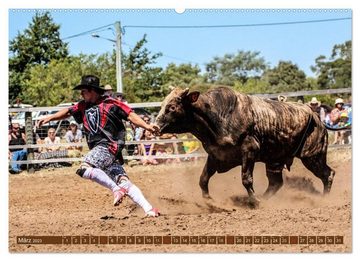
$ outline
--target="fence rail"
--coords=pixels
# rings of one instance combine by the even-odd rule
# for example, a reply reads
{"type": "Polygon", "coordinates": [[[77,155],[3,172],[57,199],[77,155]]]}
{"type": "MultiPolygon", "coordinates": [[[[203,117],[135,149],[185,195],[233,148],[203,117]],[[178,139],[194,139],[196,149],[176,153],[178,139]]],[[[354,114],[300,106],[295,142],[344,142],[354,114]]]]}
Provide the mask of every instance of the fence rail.
{"type": "MultiPolygon", "coordinates": [[[[79,158],[57,158],[47,159],[33,160],[13,161],[9,161],[9,163],[28,164],[50,163],[61,162],[81,162],[83,159],[83,157],[79,158]]],[[[208,153],[193,153],[189,154],[182,154],[160,155],[155,155],[151,156],[153,160],[154,159],[169,159],[198,158],[202,158],[207,157],[208,153]]],[[[146,159],[149,157],[141,156],[124,156],[123,158],[126,160],[139,160],[146,159]]],[[[352,146],[351,144],[333,144],[328,146],[330,148],[348,148],[352,146]]]]}

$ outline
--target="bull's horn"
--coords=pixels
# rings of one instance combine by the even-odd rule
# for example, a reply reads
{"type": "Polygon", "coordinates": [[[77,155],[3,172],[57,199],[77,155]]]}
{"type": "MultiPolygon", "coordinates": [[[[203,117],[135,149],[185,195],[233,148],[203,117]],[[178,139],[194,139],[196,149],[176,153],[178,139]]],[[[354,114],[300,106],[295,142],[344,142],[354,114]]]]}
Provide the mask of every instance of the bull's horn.
{"type": "Polygon", "coordinates": [[[169,88],[172,92],[176,87],[175,87],[171,85],[170,84],[169,88]]]}
{"type": "Polygon", "coordinates": [[[182,98],[186,96],[188,94],[189,90],[189,88],[186,88],[179,96],[182,98]]]}

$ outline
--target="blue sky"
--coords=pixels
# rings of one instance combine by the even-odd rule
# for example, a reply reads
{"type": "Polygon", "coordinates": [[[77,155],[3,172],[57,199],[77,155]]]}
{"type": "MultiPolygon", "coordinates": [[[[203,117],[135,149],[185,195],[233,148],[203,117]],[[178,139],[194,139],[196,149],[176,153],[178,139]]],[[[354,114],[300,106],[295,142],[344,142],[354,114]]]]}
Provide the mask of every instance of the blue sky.
{"type": "MultiPolygon", "coordinates": [[[[111,25],[96,33],[101,37],[115,40],[115,30],[113,24],[119,20],[124,28],[122,51],[127,52],[146,33],[148,41],[147,47],[152,53],[161,52],[165,55],[159,59],[156,65],[165,67],[169,62],[198,64],[201,68],[215,56],[222,56],[227,53],[235,53],[239,50],[250,51],[259,51],[261,56],[272,66],[276,66],[280,60],[291,61],[298,65],[308,76],[314,76],[309,67],[315,64],[315,58],[322,54],[328,57],[334,45],[339,44],[352,39],[352,19],[328,22],[306,23],[268,26],[250,26],[225,28],[169,29],[130,28],[129,25],[143,26],[154,25],[176,26],[181,25],[241,25],[307,21],[346,18],[352,18],[352,11],[348,9],[244,9],[201,10],[189,9],[180,15],[173,10],[146,9],[49,9],[56,24],[61,24],[61,38],[65,38],[106,25],[111,25]]],[[[115,47],[113,43],[104,39],[93,38],[90,33],[82,36],[64,40],[69,43],[70,54],[100,54],[110,51],[115,47]]],[[[27,28],[35,13],[34,9],[9,9],[9,40],[13,39],[17,34],[27,28]]]]}

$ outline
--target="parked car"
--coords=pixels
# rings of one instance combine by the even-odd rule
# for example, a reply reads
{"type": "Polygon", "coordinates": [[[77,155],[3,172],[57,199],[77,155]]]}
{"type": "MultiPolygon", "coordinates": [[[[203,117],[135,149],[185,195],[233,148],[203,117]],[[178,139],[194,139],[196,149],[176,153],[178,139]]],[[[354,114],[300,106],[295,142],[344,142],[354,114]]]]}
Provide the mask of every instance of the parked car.
{"type": "MultiPolygon", "coordinates": [[[[21,129],[23,129],[25,126],[25,112],[23,111],[19,112],[10,112],[9,115],[9,124],[12,123],[17,123],[19,124],[21,129]]],[[[8,104],[8,108],[10,109],[14,108],[18,109],[19,108],[29,108],[33,107],[33,106],[29,104],[17,103],[15,104],[8,104]]]]}

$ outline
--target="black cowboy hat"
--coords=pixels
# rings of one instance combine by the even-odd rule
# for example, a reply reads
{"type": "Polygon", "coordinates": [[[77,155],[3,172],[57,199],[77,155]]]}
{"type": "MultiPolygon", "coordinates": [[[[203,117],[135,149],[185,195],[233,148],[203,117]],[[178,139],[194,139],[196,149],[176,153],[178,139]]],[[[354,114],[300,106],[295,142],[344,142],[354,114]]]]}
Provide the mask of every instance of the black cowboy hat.
{"type": "Polygon", "coordinates": [[[100,86],[100,81],[98,77],[93,75],[86,75],[82,77],[81,82],[80,84],[73,88],[73,90],[78,90],[91,88],[98,92],[103,93],[106,91],[103,88],[103,86],[100,86]]]}

